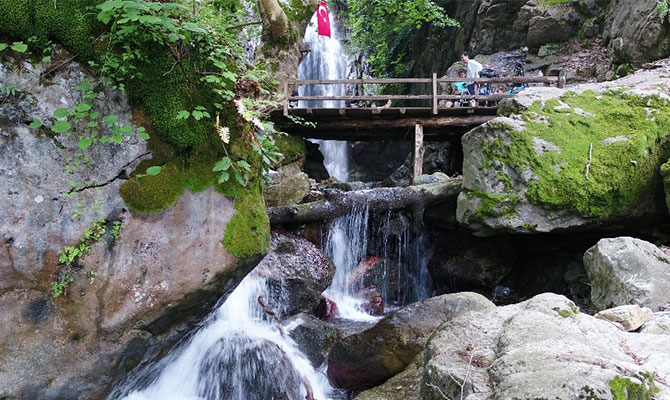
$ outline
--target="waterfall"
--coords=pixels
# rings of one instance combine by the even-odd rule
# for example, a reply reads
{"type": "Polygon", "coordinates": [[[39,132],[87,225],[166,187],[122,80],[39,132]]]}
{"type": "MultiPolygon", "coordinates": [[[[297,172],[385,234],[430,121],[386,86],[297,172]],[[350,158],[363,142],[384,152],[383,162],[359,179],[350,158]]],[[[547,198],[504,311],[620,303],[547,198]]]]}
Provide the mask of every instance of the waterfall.
{"type": "MultiPolygon", "coordinates": [[[[311,50],[301,63],[299,69],[299,79],[346,79],[347,63],[339,39],[339,35],[333,14],[329,13],[331,24],[331,37],[319,36],[316,31],[317,21],[316,13],[313,17],[305,32],[304,41],[310,44],[311,50]]],[[[324,157],[324,164],[329,174],[344,182],[348,180],[348,146],[347,141],[315,140],[324,157]]],[[[304,85],[299,88],[299,95],[306,96],[343,95],[345,91],[344,85],[304,85]]],[[[332,108],[345,106],[343,101],[299,101],[299,107],[321,107],[332,108]]]]}
{"type": "Polygon", "coordinates": [[[330,399],[335,394],[323,372],[315,369],[300,351],[295,343],[261,307],[257,298],[262,295],[269,308],[281,313],[283,301],[281,294],[273,294],[262,277],[255,271],[246,277],[221,306],[210,315],[200,329],[160,361],[137,371],[111,393],[108,399],[141,400],[264,400],[272,398],[304,399],[307,394],[305,381],[309,383],[315,399],[330,399]]]}

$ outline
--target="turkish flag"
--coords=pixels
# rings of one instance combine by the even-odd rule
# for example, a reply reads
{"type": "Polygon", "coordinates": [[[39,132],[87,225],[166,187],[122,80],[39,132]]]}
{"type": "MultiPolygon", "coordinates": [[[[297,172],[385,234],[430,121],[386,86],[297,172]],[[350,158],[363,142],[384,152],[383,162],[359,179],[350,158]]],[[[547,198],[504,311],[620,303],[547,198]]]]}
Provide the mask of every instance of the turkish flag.
{"type": "Polygon", "coordinates": [[[324,36],[331,37],[330,23],[329,18],[328,7],[326,1],[322,0],[319,5],[317,12],[318,26],[318,34],[324,36]]]}

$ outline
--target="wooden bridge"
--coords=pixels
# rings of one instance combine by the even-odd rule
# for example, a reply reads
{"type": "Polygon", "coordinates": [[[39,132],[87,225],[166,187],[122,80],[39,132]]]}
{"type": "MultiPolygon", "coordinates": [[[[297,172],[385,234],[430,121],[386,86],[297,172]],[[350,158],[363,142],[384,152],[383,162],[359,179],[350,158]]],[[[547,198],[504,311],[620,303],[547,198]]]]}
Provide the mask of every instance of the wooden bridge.
{"type": "Polygon", "coordinates": [[[556,85],[563,87],[566,80],[562,77],[513,77],[491,78],[438,78],[435,73],[431,78],[367,79],[343,80],[290,80],[283,83],[284,97],[282,109],[272,112],[271,117],[278,130],[306,138],[332,140],[364,141],[369,140],[414,140],[412,180],[422,173],[424,137],[428,140],[448,140],[460,135],[496,117],[499,101],[514,96],[508,92],[510,87],[531,84],[556,85]],[[307,96],[293,95],[299,87],[305,85],[343,85],[346,93],[359,84],[359,89],[363,89],[363,85],[381,85],[421,85],[430,92],[408,95],[359,95],[307,96]],[[452,86],[455,82],[466,82],[474,85],[476,95],[459,95],[440,93],[440,88],[452,86]],[[315,103],[332,102],[336,107],[298,107],[301,101],[315,103]],[[476,94],[485,86],[490,89],[487,95],[476,94]],[[391,100],[389,107],[377,105],[371,102],[387,102],[391,100]],[[441,105],[452,101],[456,106],[448,108],[441,105]],[[402,106],[393,108],[394,103],[400,102],[402,106]],[[477,106],[470,106],[470,101],[474,101],[477,106]]]}
{"type": "Polygon", "coordinates": [[[497,116],[498,102],[514,95],[507,93],[510,87],[528,84],[538,84],[563,86],[565,82],[557,77],[512,77],[490,78],[438,78],[435,73],[431,78],[366,79],[344,80],[286,80],[283,85],[284,95],[282,109],[274,111],[271,116],[278,130],[308,138],[334,140],[412,140],[416,129],[420,125],[426,138],[430,140],[447,140],[455,135],[459,135],[497,116]],[[346,89],[380,84],[391,85],[422,85],[429,93],[406,95],[357,95],[307,96],[293,95],[301,85],[342,85],[346,89]],[[503,92],[484,95],[457,95],[440,93],[440,87],[453,85],[456,81],[475,85],[475,93],[479,93],[481,87],[488,86],[494,92],[500,88],[503,92]],[[339,103],[339,106],[299,107],[301,101],[313,104],[327,102],[339,103]],[[456,103],[455,107],[447,108],[441,105],[449,101],[456,103]],[[393,103],[387,108],[380,105],[389,100],[393,103]],[[469,107],[470,100],[475,100],[477,107],[469,107]],[[398,108],[392,104],[403,104],[398,108]]]}

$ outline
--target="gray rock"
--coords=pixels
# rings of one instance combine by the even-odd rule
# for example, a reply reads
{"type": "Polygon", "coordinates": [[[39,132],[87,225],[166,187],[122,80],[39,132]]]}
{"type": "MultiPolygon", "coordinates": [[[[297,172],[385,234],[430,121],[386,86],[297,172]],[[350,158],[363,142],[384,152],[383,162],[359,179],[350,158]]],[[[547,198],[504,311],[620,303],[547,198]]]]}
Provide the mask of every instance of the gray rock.
{"type": "Polygon", "coordinates": [[[297,343],[300,350],[310,361],[315,368],[323,364],[326,356],[334,344],[341,336],[340,330],[334,325],[306,313],[300,313],[286,321],[286,325],[290,337],[297,343]]]}
{"type": "Polygon", "coordinates": [[[422,351],[429,337],[440,324],[464,313],[480,310],[494,309],[495,305],[482,296],[474,293],[459,293],[439,296],[404,307],[383,319],[370,329],[344,338],[335,344],[328,357],[328,377],[330,382],[337,387],[350,389],[359,388],[384,381],[402,370],[410,364],[415,356],[422,351]]]}
{"type": "MultiPolygon", "coordinates": [[[[657,377],[654,384],[660,391],[655,398],[666,399],[670,394],[670,387],[665,383],[670,374],[667,349],[670,344],[670,337],[624,332],[610,323],[579,312],[573,303],[565,297],[552,294],[542,294],[522,303],[483,311],[463,314],[443,324],[430,339],[423,354],[415,358],[417,373],[410,369],[406,374],[412,374],[411,384],[420,386],[421,399],[436,400],[447,398],[484,399],[512,399],[541,398],[562,399],[583,398],[615,399],[610,387],[610,381],[642,384],[649,399],[654,392],[649,377],[657,377]]],[[[372,389],[372,393],[389,392],[397,381],[391,380],[381,387],[372,389]]]]}
{"type": "Polygon", "coordinates": [[[274,175],[271,183],[264,193],[266,200],[267,206],[282,206],[300,203],[304,198],[310,194],[311,187],[308,175],[300,170],[300,163],[296,162],[279,168],[274,175]]]}
{"type": "Polygon", "coordinates": [[[335,272],[335,268],[333,264],[315,245],[303,238],[283,232],[273,231],[271,235],[271,249],[255,270],[260,276],[266,278],[275,298],[266,300],[274,304],[281,304],[282,308],[273,310],[283,316],[291,315],[301,312],[311,312],[319,302],[321,294],[330,284],[335,272]]]}
{"type": "Polygon", "coordinates": [[[651,319],[642,326],[639,333],[651,334],[655,334],[670,335],[670,313],[666,312],[661,313],[654,313],[651,319]]]}
{"type": "Polygon", "coordinates": [[[635,63],[636,65],[666,57],[670,54],[670,38],[666,23],[660,19],[657,9],[659,2],[655,0],[641,0],[637,1],[613,0],[606,18],[604,36],[609,39],[608,52],[613,64],[635,63]]]}
{"type": "Polygon", "coordinates": [[[659,306],[670,300],[670,258],[653,244],[638,239],[627,237],[621,237],[610,239],[602,239],[584,254],[584,264],[592,284],[591,296],[593,304],[600,310],[615,306],[630,304],[635,304],[657,310],[659,306]]]}
{"type": "Polygon", "coordinates": [[[643,308],[637,305],[626,305],[608,309],[599,312],[594,316],[597,318],[613,322],[621,326],[625,331],[633,331],[639,328],[652,318],[653,312],[647,307],[643,308]]]}
{"type": "MultiPolygon", "coordinates": [[[[230,291],[258,260],[239,260],[226,251],[220,243],[226,225],[235,212],[233,201],[211,189],[195,194],[187,191],[173,207],[160,213],[143,215],[130,213],[118,193],[119,187],[142,159],[150,157],[145,142],[127,136],[121,144],[96,143],[84,151],[93,167],[83,165],[68,174],[64,169],[79,152],[77,135],[51,134],[52,112],[60,107],[71,108],[80,103],[80,91],[74,87],[83,81],[94,82],[95,78],[76,62],[65,63],[48,82],[39,77],[50,66],[22,59],[0,65],[0,82],[18,87],[18,94],[2,99],[0,110],[0,192],[0,254],[0,337],[4,338],[0,351],[0,397],[41,399],[98,398],[118,374],[134,366],[133,361],[123,362],[129,348],[140,348],[133,358],[141,358],[151,340],[158,345],[170,330],[178,336],[177,327],[199,320],[220,297],[230,291]],[[76,273],[64,296],[53,299],[51,285],[59,268],[58,251],[67,246],[76,245],[94,220],[100,219],[122,222],[119,236],[113,235],[111,221],[105,235],[77,262],[76,273]],[[47,126],[34,131],[27,125],[36,118],[47,126]]],[[[124,93],[103,88],[94,102],[103,115],[119,115],[119,124],[129,124],[133,116],[124,93]]]]}

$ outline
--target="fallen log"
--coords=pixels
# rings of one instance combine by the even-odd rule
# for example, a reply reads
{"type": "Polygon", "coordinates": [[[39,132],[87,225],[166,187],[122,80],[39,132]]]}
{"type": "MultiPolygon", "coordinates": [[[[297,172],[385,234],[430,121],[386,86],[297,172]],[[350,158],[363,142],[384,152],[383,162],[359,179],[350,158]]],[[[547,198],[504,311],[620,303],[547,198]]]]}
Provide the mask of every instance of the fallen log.
{"type": "Polygon", "coordinates": [[[350,213],[353,209],[367,206],[371,212],[376,212],[393,210],[408,209],[417,214],[423,214],[423,209],[429,205],[445,201],[458,195],[461,189],[462,181],[461,176],[440,182],[404,187],[377,188],[346,192],[329,193],[323,200],[307,203],[288,206],[281,206],[271,207],[267,209],[271,224],[297,224],[320,220],[330,220],[350,213]]]}

